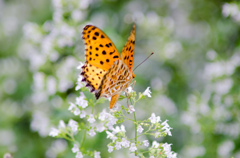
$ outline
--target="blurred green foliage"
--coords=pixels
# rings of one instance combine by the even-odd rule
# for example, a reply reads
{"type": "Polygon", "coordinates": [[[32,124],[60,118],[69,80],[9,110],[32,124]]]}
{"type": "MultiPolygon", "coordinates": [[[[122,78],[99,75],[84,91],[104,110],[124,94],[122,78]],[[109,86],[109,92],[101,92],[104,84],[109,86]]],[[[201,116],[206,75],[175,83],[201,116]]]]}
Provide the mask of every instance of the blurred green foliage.
{"type": "MultiPolygon", "coordinates": [[[[136,107],[139,118],[148,116],[153,112],[168,120],[171,127],[173,136],[160,141],[166,141],[173,144],[172,149],[181,157],[223,157],[240,157],[240,121],[240,60],[239,45],[240,3],[236,1],[222,0],[176,0],[170,1],[164,0],[160,1],[156,0],[146,1],[142,0],[128,1],[107,0],[97,1],[74,0],[68,1],[63,0],[43,1],[24,0],[0,1],[0,65],[1,69],[0,88],[0,155],[10,152],[15,158],[22,157],[75,157],[71,151],[72,145],[64,140],[59,141],[47,136],[50,126],[56,126],[59,120],[67,121],[74,117],[68,110],[68,103],[79,95],[74,89],[78,73],[76,69],[78,61],[84,61],[84,50],[81,38],[81,30],[85,24],[93,24],[101,28],[113,41],[120,52],[129,34],[133,21],[137,23],[135,57],[135,66],[152,52],[156,54],[135,71],[136,77],[135,91],[143,91],[147,86],[151,86],[153,97],[143,104],[136,107]],[[54,36],[48,53],[43,47],[47,44],[42,42],[51,32],[54,36]],[[65,24],[75,31],[74,35],[65,39],[66,34],[60,34],[67,28],[59,29],[65,24]],[[53,92],[49,88],[54,82],[58,88],[53,92]],[[32,32],[26,33],[29,29],[36,27],[32,32]],[[60,32],[55,36],[53,28],[60,32]],[[74,16],[73,11],[79,11],[74,16]],[[37,55],[31,57],[31,53],[37,55]]],[[[107,151],[105,134],[99,134],[87,143],[87,147],[101,151],[102,158],[109,156],[116,157],[118,153],[110,155],[107,151]]]]}

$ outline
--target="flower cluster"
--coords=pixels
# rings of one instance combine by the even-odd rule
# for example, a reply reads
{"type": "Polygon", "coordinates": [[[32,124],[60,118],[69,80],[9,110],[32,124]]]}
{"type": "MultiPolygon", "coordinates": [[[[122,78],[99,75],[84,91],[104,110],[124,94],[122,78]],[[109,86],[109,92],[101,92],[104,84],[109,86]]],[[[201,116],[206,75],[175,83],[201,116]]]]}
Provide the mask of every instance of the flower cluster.
{"type": "MultiPolygon", "coordinates": [[[[163,122],[161,121],[160,116],[156,116],[153,112],[150,117],[145,120],[137,121],[136,116],[136,112],[135,107],[137,102],[147,97],[151,97],[150,86],[144,92],[137,95],[135,91],[133,91],[132,87],[128,87],[125,93],[125,96],[121,96],[121,99],[125,98],[129,100],[131,104],[128,109],[122,105],[120,110],[119,108],[119,104],[114,105],[115,110],[108,112],[105,108],[100,112],[95,112],[94,109],[95,105],[103,103],[106,99],[93,100],[92,97],[87,97],[84,93],[88,92],[84,85],[81,81],[81,76],[79,76],[77,84],[76,90],[81,90],[80,96],[76,97],[75,102],[70,102],[68,110],[72,112],[74,115],[79,117],[79,121],[81,119],[87,120],[85,123],[76,121],[70,119],[67,125],[61,120],[59,124],[58,128],[52,128],[49,136],[64,138],[73,142],[74,146],[72,149],[73,153],[76,153],[76,157],[79,158],[83,157],[85,155],[97,157],[100,157],[100,152],[94,151],[89,151],[87,152],[82,150],[84,146],[84,142],[77,142],[74,137],[80,132],[84,132],[83,136],[84,136],[83,140],[85,140],[86,134],[91,137],[95,136],[97,133],[104,132],[107,134],[106,139],[110,139],[111,141],[107,146],[109,153],[123,148],[128,149],[130,153],[134,153],[134,155],[142,157],[149,156],[159,157],[159,152],[162,157],[176,157],[175,153],[170,151],[172,149],[165,144],[156,146],[154,140],[152,147],[149,147],[150,141],[146,139],[142,139],[145,135],[151,136],[154,138],[164,137],[168,135],[172,137],[171,130],[172,128],[168,125],[167,120],[163,122]],[[125,125],[124,126],[125,121],[131,121],[134,128],[135,134],[134,138],[129,138],[127,132],[125,125]],[[144,148],[149,148],[150,149],[143,152],[144,148]]],[[[81,62],[78,68],[82,66],[81,62]]]]}

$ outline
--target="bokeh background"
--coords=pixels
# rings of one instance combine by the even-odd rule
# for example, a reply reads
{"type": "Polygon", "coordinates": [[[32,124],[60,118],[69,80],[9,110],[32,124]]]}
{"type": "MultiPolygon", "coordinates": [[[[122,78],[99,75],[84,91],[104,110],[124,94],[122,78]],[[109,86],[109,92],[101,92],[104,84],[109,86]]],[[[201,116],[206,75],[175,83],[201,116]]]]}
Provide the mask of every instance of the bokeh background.
{"type": "MultiPolygon", "coordinates": [[[[53,138],[48,136],[49,131],[52,126],[57,126],[59,120],[67,121],[74,116],[68,110],[69,102],[79,95],[75,88],[79,72],[76,68],[79,61],[84,61],[84,46],[81,37],[82,28],[87,24],[94,24],[103,30],[112,40],[120,51],[127,39],[134,21],[136,22],[135,66],[148,56],[152,52],[156,53],[135,71],[136,79],[135,91],[143,91],[150,85],[152,92],[152,98],[147,99],[140,103],[135,108],[139,119],[149,117],[153,111],[163,120],[167,119],[172,129],[172,136],[158,141],[172,143],[172,150],[178,153],[178,157],[187,158],[226,158],[231,157],[240,158],[240,49],[240,2],[228,0],[133,0],[48,0],[37,1],[33,0],[0,0],[0,110],[0,156],[8,152],[16,158],[39,158],[72,157],[76,156],[70,151],[73,145],[65,140],[53,138]]],[[[100,146],[107,143],[106,134],[99,134],[89,141],[88,148],[97,149],[107,156],[118,157],[115,153],[109,154],[106,146],[100,146]]]]}

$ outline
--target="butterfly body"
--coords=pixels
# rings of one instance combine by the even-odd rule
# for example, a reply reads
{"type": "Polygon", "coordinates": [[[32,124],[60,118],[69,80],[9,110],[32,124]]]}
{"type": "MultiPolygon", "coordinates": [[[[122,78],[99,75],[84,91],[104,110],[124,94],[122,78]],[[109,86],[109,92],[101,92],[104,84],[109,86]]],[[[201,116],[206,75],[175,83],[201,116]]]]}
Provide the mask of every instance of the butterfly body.
{"type": "Polygon", "coordinates": [[[122,91],[124,91],[130,84],[135,76],[132,70],[134,58],[135,31],[135,25],[134,25],[130,35],[127,42],[122,50],[120,58],[118,51],[112,42],[101,30],[96,27],[91,25],[84,26],[83,34],[83,38],[85,42],[86,47],[85,51],[86,55],[86,61],[83,67],[82,66],[82,71],[81,75],[83,76],[83,81],[87,82],[86,86],[90,87],[91,92],[95,92],[96,100],[100,97],[111,97],[110,109],[114,106],[118,99],[122,91]]]}

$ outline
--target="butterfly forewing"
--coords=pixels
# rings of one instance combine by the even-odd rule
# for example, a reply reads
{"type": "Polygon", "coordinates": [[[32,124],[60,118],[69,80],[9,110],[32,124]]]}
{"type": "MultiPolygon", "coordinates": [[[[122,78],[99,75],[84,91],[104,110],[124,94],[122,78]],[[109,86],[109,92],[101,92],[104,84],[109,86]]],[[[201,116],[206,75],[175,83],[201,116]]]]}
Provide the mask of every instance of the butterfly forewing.
{"type": "Polygon", "coordinates": [[[127,42],[126,43],[121,52],[121,58],[123,61],[128,67],[130,71],[132,71],[134,60],[134,54],[135,38],[135,25],[134,23],[133,28],[127,42]]]}
{"type": "Polygon", "coordinates": [[[88,86],[91,88],[91,91],[97,90],[99,86],[104,75],[107,71],[113,64],[115,60],[120,59],[119,54],[115,46],[109,38],[98,28],[94,26],[90,25],[86,25],[83,30],[82,34],[83,34],[82,38],[84,39],[85,45],[85,51],[86,61],[82,69],[82,73],[81,74],[83,77],[83,81],[86,81],[88,86]]]}
{"type": "Polygon", "coordinates": [[[115,46],[105,33],[98,28],[94,26],[90,25],[88,25],[84,27],[83,32],[83,37],[86,47],[85,52],[86,50],[86,61],[91,64],[106,71],[112,66],[115,60],[120,59],[119,53],[118,52],[115,46]]]}

